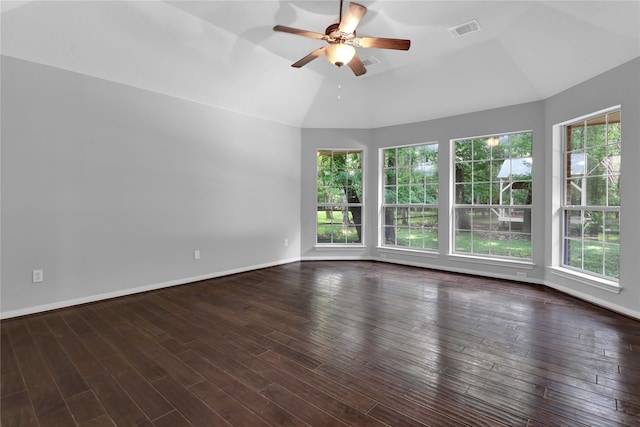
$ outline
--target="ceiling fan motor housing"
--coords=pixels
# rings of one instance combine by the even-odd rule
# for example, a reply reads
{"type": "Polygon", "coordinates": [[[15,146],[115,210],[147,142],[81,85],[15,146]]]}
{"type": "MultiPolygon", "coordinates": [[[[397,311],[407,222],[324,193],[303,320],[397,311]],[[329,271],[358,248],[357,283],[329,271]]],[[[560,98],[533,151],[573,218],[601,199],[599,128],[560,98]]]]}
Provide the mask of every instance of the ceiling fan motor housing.
{"type": "Polygon", "coordinates": [[[336,23],[331,25],[326,28],[325,33],[328,37],[328,42],[331,43],[344,42],[352,40],[356,37],[356,33],[355,29],[352,33],[344,33],[339,30],[340,24],[336,23]]]}

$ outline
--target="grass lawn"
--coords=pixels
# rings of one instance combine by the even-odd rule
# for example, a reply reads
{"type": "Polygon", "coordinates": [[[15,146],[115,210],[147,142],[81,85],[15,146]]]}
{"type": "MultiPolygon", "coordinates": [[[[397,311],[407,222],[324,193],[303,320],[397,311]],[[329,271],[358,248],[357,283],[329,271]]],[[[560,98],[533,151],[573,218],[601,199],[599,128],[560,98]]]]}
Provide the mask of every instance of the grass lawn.
{"type": "MultiPolygon", "coordinates": [[[[526,233],[503,231],[484,231],[480,232],[460,231],[455,236],[455,252],[483,255],[491,255],[524,259],[531,259],[532,255],[531,244],[531,236],[526,233]]],[[[609,277],[619,279],[619,243],[603,242],[598,239],[593,242],[585,241],[583,246],[581,240],[569,240],[570,247],[567,265],[609,277]]],[[[317,217],[317,243],[359,243],[356,227],[350,221],[347,225],[343,224],[343,213],[339,211],[334,211],[331,218],[323,211],[319,211],[317,217]]],[[[438,232],[437,228],[424,223],[423,227],[417,226],[395,227],[395,246],[417,249],[438,250],[438,232]]]]}

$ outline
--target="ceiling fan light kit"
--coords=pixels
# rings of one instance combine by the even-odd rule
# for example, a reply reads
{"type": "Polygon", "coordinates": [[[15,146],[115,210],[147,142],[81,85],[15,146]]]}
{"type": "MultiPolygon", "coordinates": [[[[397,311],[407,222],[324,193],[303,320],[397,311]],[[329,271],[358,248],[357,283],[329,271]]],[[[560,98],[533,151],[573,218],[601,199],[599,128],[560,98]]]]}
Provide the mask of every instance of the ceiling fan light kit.
{"type": "Polygon", "coordinates": [[[329,45],[317,49],[293,64],[292,67],[299,68],[310,62],[322,54],[333,64],[340,67],[346,64],[357,77],[366,73],[366,68],[357,53],[355,47],[364,48],[375,48],[399,50],[410,50],[410,40],[372,37],[356,37],[356,28],[368,9],[364,6],[350,2],[343,16],[343,1],[340,0],[340,22],[327,27],[325,34],[279,25],[274,26],[274,31],[284,32],[311,38],[325,40],[329,45]]]}
{"type": "Polygon", "coordinates": [[[354,47],[343,43],[337,44],[332,44],[326,47],[324,52],[328,60],[333,64],[339,67],[349,63],[353,58],[356,52],[354,47]]]}

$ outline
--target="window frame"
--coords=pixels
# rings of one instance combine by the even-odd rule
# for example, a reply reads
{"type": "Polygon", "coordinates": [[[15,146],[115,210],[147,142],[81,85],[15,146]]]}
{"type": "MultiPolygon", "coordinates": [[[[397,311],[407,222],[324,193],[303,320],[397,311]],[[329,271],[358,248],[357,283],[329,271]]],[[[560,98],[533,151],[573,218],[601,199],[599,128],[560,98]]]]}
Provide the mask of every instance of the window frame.
{"type": "MultiPolygon", "coordinates": [[[[378,230],[378,246],[380,249],[409,251],[427,254],[433,254],[438,253],[439,242],[438,229],[439,207],[439,188],[440,184],[439,175],[439,170],[440,146],[438,141],[431,141],[411,144],[406,144],[383,147],[379,149],[379,165],[378,169],[379,177],[379,206],[378,221],[379,225],[378,230]],[[385,155],[386,151],[391,150],[396,150],[396,160],[398,157],[398,150],[407,148],[435,146],[436,156],[436,181],[433,183],[422,182],[422,187],[426,194],[426,190],[427,186],[435,187],[436,195],[436,203],[397,203],[399,187],[413,187],[412,182],[398,184],[398,173],[395,174],[396,199],[396,203],[387,203],[386,196],[386,191],[389,186],[387,182],[385,155]],[[386,208],[405,209],[420,209],[424,212],[425,208],[435,212],[436,222],[434,226],[436,239],[435,243],[435,247],[424,248],[424,233],[422,237],[422,247],[398,244],[398,230],[408,230],[411,234],[411,230],[416,228],[411,227],[410,220],[408,226],[400,226],[395,224],[391,227],[386,226],[386,208]],[[387,229],[393,227],[394,238],[395,244],[387,243],[387,229]]],[[[400,165],[396,163],[394,170],[400,169],[400,165]]],[[[398,218],[394,216],[394,221],[398,218]]]]}
{"type": "MultiPolygon", "coordinates": [[[[591,113],[556,125],[560,132],[561,143],[560,148],[561,178],[560,183],[558,216],[560,223],[558,229],[560,234],[553,238],[559,243],[558,258],[554,263],[568,274],[585,281],[590,284],[594,282],[601,287],[611,287],[619,289],[620,285],[619,276],[606,275],[606,246],[614,244],[606,241],[606,236],[600,241],[587,237],[586,229],[588,225],[585,214],[596,212],[602,215],[605,223],[607,214],[614,213],[617,217],[617,227],[620,228],[621,194],[618,188],[618,205],[609,205],[610,195],[610,175],[617,177],[619,187],[622,174],[618,158],[617,172],[611,172],[607,169],[606,175],[599,176],[605,178],[605,205],[587,204],[585,194],[589,188],[584,186],[589,178],[589,160],[587,160],[582,178],[581,199],[580,204],[573,204],[568,189],[568,185],[572,185],[573,177],[568,171],[570,155],[583,153],[583,161],[588,158],[589,151],[598,148],[604,148],[606,153],[612,145],[618,143],[619,159],[622,155],[622,107],[619,105],[591,113]],[[574,142],[569,141],[568,128],[582,123],[586,133],[589,121],[593,121],[604,117],[606,137],[605,145],[599,146],[590,146],[585,136],[581,149],[568,146],[574,142]],[[585,268],[585,245],[598,245],[602,245],[601,260],[602,269],[598,272],[592,271],[585,268]],[[573,242],[579,242],[581,250],[580,267],[571,264],[569,257],[568,249],[573,242]],[[568,219],[573,212],[579,213],[581,226],[579,239],[568,223],[568,219]],[[619,123],[620,131],[620,140],[612,143],[609,138],[609,131],[608,127],[610,123],[619,123]],[[609,122],[609,116],[616,114],[620,117],[617,122],[609,122]]],[[[620,243],[621,237],[618,230],[618,242],[616,243],[618,252],[617,263],[617,271],[620,272],[620,243]]],[[[602,164],[604,159],[595,166],[597,167],[602,164]]]]}
{"type": "MultiPolygon", "coordinates": [[[[314,246],[317,248],[360,248],[365,246],[366,231],[365,224],[366,211],[365,208],[365,157],[365,150],[362,148],[318,148],[316,151],[316,173],[315,198],[316,202],[315,219],[315,242],[314,246]],[[319,203],[319,196],[320,192],[318,184],[319,168],[318,160],[322,153],[331,153],[332,161],[334,156],[341,153],[346,155],[360,153],[360,169],[361,180],[360,185],[361,191],[359,203],[350,203],[345,197],[341,203],[333,202],[319,203]],[[349,242],[346,237],[344,242],[337,242],[333,240],[334,235],[331,231],[331,242],[323,242],[319,241],[319,228],[318,213],[323,207],[332,209],[332,212],[347,212],[347,216],[351,213],[350,209],[360,209],[360,241],[349,242]]],[[[358,225],[355,223],[347,227],[356,227],[356,234],[358,225]]]]}
{"type": "MultiPolygon", "coordinates": [[[[534,253],[533,236],[534,232],[532,220],[533,206],[533,163],[534,133],[531,129],[451,139],[450,144],[451,155],[450,168],[451,172],[450,177],[450,237],[449,256],[470,259],[477,259],[481,262],[518,265],[524,267],[533,265],[534,253]],[[491,216],[495,214],[494,209],[522,210],[523,214],[523,227],[527,210],[528,212],[528,225],[532,229],[528,231],[515,231],[510,218],[508,228],[501,233],[509,233],[509,254],[492,253],[492,248],[487,252],[473,251],[473,245],[470,240],[471,251],[460,250],[456,245],[458,228],[457,215],[460,209],[468,209],[472,214],[474,209],[484,209],[490,217],[489,235],[497,234],[501,232],[494,232],[491,216]],[[490,164],[490,171],[488,181],[473,181],[468,182],[464,180],[459,183],[456,174],[456,168],[458,161],[456,157],[456,142],[483,140],[485,145],[491,145],[490,141],[493,140],[492,153],[493,147],[499,145],[500,139],[523,134],[530,134],[531,144],[527,157],[495,157],[491,154],[488,158],[482,160],[490,164]],[[510,196],[515,188],[512,185],[518,182],[528,183],[528,194],[531,198],[530,203],[514,203],[511,195],[509,204],[493,203],[493,193],[499,182],[494,174],[494,167],[493,162],[517,159],[527,159],[531,162],[529,175],[528,179],[518,179],[509,174],[510,196]],[[490,193],[486,203],[478,203],[473,201],[469,203],[458,203],[456,185],[473,185],[482,184],[488,185],[490,193]],[[511,244],[513,235],[519,235],[528,236],[527,257],[512,255],[514,248],[511,244]]],[[[472,158],[462,160],[462,162],[474,164],[480,161],[473,158],[473,153],[472,158]]],[[[475,229],[470,224],[468,231],[471,236],[479,231],[475,229]]],[[[510,155],[513,155],[510,141],[509,149],[510,155]]],[[[502,187],[497,187],[501,194],[502,187]]]]}

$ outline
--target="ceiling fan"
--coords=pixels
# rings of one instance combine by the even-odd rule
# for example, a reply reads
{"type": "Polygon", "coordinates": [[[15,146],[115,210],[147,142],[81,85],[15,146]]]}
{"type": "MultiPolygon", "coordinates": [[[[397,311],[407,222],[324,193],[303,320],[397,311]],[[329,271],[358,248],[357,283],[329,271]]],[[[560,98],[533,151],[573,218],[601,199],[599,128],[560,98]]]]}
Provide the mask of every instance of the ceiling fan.
{"type": "Polygon", "coordinates": [[[324,34],[280,25],[274,26],[273,30],[326,41],[329,45],[318,48],[292,65],[292,67],[299,68],[307,64],[318,57],[324,54],[330,62],[339,67],[347,64],[357,77],[366,73],[366,67],[356,53],[355,47],[366,48],[375,48],[399,50],[409,50],[411,41],[404,39],[383,38],[375,37],[357,37],[355,31],[360,21],[367,11],[366,7],[356,3],[349,3],[343,16],[343,0],[340,0],[340,21],[327,27],[324,34]]]}

